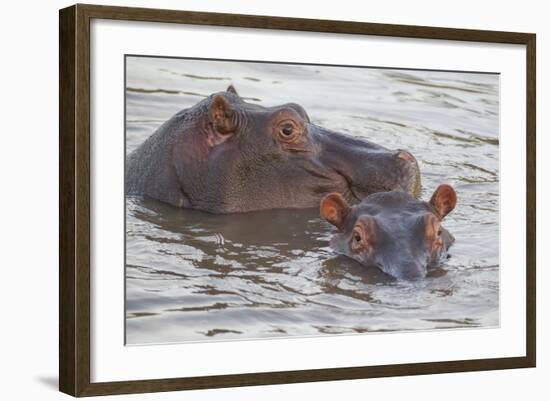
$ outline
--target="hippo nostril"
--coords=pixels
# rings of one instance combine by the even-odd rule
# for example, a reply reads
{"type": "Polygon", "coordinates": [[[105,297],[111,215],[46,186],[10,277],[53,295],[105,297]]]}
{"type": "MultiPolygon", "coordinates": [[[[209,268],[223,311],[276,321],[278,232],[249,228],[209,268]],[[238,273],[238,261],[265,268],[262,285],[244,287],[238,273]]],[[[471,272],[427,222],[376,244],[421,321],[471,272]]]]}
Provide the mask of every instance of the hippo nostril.
{"type": "Polygon", "coordinates": [[[401,174],[400,178],[401,184],[402,182],[401,188],[403,191],[411,193],[415,198],[420,193],[420,171],[418,163],[415,157],[409,152],[405,150],[398,150],[394,155],[400,167],[401,174]]]}
{"type": "Polygon", "coordinates": [[[400,150],[395,156],[403,160],[413,163],[413,162],[416,163],[416,160],[413,155],[409,152],[404,150],[400,150]]]}

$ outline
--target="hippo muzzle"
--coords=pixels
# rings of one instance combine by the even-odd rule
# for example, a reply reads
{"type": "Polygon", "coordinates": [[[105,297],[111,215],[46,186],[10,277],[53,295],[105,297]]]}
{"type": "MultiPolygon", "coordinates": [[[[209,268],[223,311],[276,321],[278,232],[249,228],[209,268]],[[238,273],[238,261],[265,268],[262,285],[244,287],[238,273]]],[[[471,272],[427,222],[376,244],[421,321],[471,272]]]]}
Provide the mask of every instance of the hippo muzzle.
{"type": "Polygon", "coordinates": [[[421,186],[419,165],[415,157],[409,152],[405,150],[390,150],[366,140],[345,135],[320,128],[321,135],[317,139],[322,145],[321,163],[332,168],[345,179],[349,192],[345,193],[346,198],[351,202],[356,203],[372,193],[383,192],[396,190],[406,192],[414,196],[418,196],[421,186]]]}

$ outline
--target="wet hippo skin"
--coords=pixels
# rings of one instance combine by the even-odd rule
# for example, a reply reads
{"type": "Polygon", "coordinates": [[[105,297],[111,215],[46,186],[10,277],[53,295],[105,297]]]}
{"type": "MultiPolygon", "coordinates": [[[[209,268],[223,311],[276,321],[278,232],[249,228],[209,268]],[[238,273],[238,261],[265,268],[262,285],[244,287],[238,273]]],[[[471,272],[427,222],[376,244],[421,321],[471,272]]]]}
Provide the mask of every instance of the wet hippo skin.
{"type": "Polygon", "coordinates": [[[139,147],[127,156],[125,182],[126,194],[156,199],[178,207],[191,208],[216,213],[229,213],[268,209],[317,207],[322,197],[331,192],[339,192],[347,202],[356,203],[369,194],[382,191],[401,190],[416,196],[420,186],[420,176],[417,161],[409,152],[402,150],[390,150],[370,142],[335,132],[311,123],[307,113],[299,104],[290,103],[273,107],[265,107],[245,102],[231,85],[226,91],[214,94],[192,107],[179,112],[168,120],[139,147]]]}
{"type": "Polygon", "coordinates": [[[345,198],[338,193],[332,193],[323,198],[320,205],[321,216],[339,230],[331,240],[331,247],[340,253],[354,259],[365,266],[376,266],[385,273],[399,279],[416,279],[421,278],[447,258],[449,247],[454,243],[454,238],[441,224],[444,217],[454,209],[457,201],[456,193],[451,186],[443,184],[436,189],[429,202],[420,201],[406,192],[393,191],[369,195],[357,206],[349,206],[345,198]]]}

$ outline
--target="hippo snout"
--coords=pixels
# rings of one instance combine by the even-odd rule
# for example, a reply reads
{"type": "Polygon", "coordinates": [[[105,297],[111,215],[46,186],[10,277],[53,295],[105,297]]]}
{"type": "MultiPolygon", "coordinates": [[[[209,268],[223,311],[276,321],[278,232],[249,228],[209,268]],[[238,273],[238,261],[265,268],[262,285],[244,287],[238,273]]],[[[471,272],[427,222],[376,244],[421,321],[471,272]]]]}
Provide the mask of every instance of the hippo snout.
{"type": "Polygon", "coordinates": [[[411,260],[406,262],[402,262],[393,269],[388,269],[391,275],[397,278],[407,280],[417,280],[425,277],[427,272],[426,266],[420,263],[411,260]]]}
{"type": "Polygon", "coordinates": [[[373,193],[391,191],[399,191],[408,193],[415,197],[419,196],[421,185],[420,169],[416,159],[411,153],[405,150],[400,150],[392,151],[385,149],[380,149],[375,152],[369,152],[363,151],[355,160],[351,159],[347,162],[353,165],[355,163],[350,180],[354,196],[360,200],[373,193]]]}

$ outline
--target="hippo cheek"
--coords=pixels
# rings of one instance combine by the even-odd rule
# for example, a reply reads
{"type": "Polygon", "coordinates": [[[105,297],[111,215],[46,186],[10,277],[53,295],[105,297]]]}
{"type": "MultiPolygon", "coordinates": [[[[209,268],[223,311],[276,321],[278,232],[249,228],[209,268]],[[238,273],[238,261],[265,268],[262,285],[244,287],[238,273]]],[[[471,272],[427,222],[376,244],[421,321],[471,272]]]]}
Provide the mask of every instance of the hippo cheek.
{"type": "Polygon", "coordinates": [[[448,230],[443,229],[441,234],[442,238],[442,242],[441,246],[434,247],[429,254],[428,261],[429,268],[437,267],[450,257],[449,249],[453,244],[455,240],[454,236],[447,231],[448,230]]]}
{"type": "Polygon", "coordinates": [[[445,249],[447,250],[453,245],[455,241],[455,237],[448,231],[446,229],[442,229],[442,232],[443,242],[445,245],[445,249]]]}
{"type": "Polygon", "coordinates": [[[349,257],[353,257],[353,255],[350,248],[348,243],[344,235],[340,234],[335,234],[330,240],[330,247],[338,253],[343,254],[349,257]]]}
{"type": "Polygon", "coordinates": [[[450,257],[448,250],[450,246],[449,245],[445,245],[433,252],[430,258],[429,267],[432,268],[440,266],[443,263],[450,257]]]}

